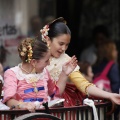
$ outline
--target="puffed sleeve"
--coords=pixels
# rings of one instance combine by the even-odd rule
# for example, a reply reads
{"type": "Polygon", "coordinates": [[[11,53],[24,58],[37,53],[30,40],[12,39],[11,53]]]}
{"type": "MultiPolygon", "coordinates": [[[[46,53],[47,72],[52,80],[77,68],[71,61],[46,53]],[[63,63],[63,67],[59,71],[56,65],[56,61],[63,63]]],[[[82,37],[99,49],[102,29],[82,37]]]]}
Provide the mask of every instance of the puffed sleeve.
{"type": "Polygon", "coordinates": [[[55,96],[56,97],[60,97],[60,94],[58,86],[57,87],[56,83],[51,77],[48,71],[49,80],[48,81],[48,93],[51,98],[53,98],[55,96]]]}
{"type": "Polygon", "coordinates": [[[88,86],[93,85],[93,84],[89,82],[89,81],[85,79],[79,71],[76,71],[72,72],[69,76],[69,78],[75,85],[79,90],[86,94],[88,94],[87,91],[86,91],[88,86]]]}
{"type": "Polygon", "coordinates": [[[15,74],[12,70],[8,69],[9,70],[5,71],[4,76],[4,84],[3,88],[4,94],[3,101],[2,102],[4,103],[10,99],[13,98],[15,99],[15,97],[17,89],[17,80],[15,76],[15,74]]]}

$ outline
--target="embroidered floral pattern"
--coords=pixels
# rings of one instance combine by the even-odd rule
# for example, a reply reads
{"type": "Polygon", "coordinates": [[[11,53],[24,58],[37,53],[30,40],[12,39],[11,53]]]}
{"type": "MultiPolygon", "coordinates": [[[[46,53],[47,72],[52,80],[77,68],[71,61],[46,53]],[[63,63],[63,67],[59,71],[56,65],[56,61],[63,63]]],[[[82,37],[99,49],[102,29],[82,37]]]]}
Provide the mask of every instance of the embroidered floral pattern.
{"type": "MultiPolygon", "coordinates": [[[[64,53],[58,58],[51,57],[50,60],[50,64],[51,65],[47,66],[47,68],[50,74],[53,79],[53,80],[57,81],[59,78],[60,72],[61,74],[63,64],[67,62],[69,59],[70,61],[70,57],[66,54],[64,53]]],[[[77,66],[74,71],[78,71],[79,70],[79,66],[77,66]]]]}
{"type": "Polygon", "coordinates": [[[39,76],[36,75],[35,77],[35,74],[31,75],[33,74],[26,76],[26,82],[29,83],[34,83],[38,81],[39,80],[39,76]]]}

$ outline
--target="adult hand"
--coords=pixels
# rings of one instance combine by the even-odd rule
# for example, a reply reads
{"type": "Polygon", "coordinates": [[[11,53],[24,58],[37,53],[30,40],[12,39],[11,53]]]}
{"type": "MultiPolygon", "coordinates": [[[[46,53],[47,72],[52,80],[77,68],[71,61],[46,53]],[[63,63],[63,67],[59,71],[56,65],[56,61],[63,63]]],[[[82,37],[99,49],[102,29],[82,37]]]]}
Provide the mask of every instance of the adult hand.
{"type": "Polygon", "coordinates": [[[68,75],[74,70],[77,65],[77,61],[78,62],[76,57],[74,56],[73,56],[70,61],[69,61],[63,65],[62,69],[65,74],[68,75]]]}

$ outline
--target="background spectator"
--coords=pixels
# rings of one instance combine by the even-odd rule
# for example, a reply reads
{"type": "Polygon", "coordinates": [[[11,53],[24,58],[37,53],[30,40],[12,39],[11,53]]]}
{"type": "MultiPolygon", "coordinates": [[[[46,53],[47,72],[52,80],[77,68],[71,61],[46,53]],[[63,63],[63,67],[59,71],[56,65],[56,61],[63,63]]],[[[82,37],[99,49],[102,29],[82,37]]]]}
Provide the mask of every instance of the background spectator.
{"type": "Polygon", "coordinates": [[[92,69],[92,65],[91,67],[90,63],[83,61],[85,62],[79,62],[78,64],[80,67],[80,71],[87,80],[89,80],[89,82],[92,82],[94,74],[93,75],[92,69]]]}
{"type": "Polygon", "coordinates": [[[119,67],[117,62],[118,54],[118,53],[115,42],[111,41],[108,41],[106,42],[101,46],[98,47],[98,58],[96,63],[93,67],[94,76],[95,75],[96,75],[102,72],[107,64],[111,61],[114,61],[114,63],[110,69],[107,76],[108,76],[109,79],[111,83],[111,88],[112,92],[117,93],[119,93],[120,83],[119,67]]]}
{"type": "Polygon", "coordinates": [[[96,26],[93,30],[92,37],[92,41],[90,46],[89,46],[85,49],[83,51],[80,56],[80,61],[86,61],[90,63],[92,65],[94,65],[97,59],[97,54],[96,56],[97,48],[97,47],[102,45],[105,41],[107,41],[109,37],[109,33],[106,27],[107,26],[101,25],[96,26]]]}

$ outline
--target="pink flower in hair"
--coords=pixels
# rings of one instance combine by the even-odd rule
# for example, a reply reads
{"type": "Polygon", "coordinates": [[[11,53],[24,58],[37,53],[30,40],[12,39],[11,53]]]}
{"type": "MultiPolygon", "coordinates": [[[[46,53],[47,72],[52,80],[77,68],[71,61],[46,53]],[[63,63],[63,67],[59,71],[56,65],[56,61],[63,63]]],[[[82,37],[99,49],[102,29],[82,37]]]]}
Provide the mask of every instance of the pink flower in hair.
{"type": "Polygon", "coordinates": [[[39,31],[42,33],[42,41],[45,42],[46,42],[46,37],[48,36],[49,26],[50,25],[46,25],[43,27],[44,28],[39,31]]]}

